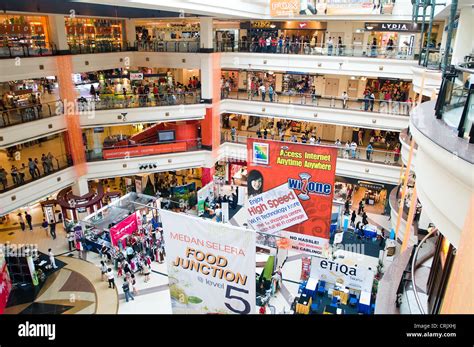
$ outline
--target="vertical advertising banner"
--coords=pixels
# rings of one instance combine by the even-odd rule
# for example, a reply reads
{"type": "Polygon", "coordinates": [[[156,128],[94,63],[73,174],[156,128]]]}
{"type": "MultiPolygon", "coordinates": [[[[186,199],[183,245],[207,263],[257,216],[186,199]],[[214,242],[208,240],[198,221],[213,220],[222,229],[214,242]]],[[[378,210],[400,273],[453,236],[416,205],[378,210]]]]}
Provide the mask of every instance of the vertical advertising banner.
{"type": "Polygon", "coordinates": [[[172,309],[174,314],[255,314],[256,300],[255,268],[256,264],[255,253],[255,232],[253,231],[164,210],[159,210],[163,225],[163,234],[166,246],[166,253],[172,309]]]}
{"type": "Polygon", "coordinates": [[[308,145],[249,138],[247,144],[248,148],[248,199],[246,206],[249,225],[258,231],[288,237],[291,241],[291,248],[298,251],[315,255],[322,255],[329,242],[333,195],[337,154],[337,149],[323,146],[308,145]]]}
{"type": "Polygon", "coordinates": [[[119,242],[123,242],[123,240],[134,232],[138,230],[137,214],[138,213],[134,213],[125,219],[111,228],[110,227],[110,232],[111,242],[113,246],[117,246],[119,242]]]}

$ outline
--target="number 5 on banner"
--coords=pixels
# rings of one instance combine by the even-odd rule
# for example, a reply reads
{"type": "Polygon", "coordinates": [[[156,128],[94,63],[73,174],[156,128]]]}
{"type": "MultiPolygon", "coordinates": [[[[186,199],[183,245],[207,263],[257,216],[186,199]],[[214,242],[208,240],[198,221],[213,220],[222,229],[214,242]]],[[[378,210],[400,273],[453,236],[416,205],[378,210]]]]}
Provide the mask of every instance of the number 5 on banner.
{"type": "Polygon", "coordinates": [[[249,302],[241,297],[233,295],[231,295],[231,291],[233,290],[247,294],[249,293],[249,291],[244,289],[242,289],[229,285],[228,285],[226,289],[226,292],[225,297],[229,299],[235,299],[240,301],[244,304],[245,308],[242,310],[238,310],[234,308],[229,304],[225,302],[225,306],[230,310],[235,313],[242,314],[249,314],[251,309],[249,302]]]}

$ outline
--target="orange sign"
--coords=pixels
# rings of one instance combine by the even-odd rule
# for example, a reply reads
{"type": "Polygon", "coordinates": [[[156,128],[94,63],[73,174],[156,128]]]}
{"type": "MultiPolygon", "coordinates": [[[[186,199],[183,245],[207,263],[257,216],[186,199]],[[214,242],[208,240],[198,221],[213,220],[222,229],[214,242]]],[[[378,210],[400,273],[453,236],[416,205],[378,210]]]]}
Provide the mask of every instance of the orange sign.
{"type": "Polygon", "coordinates": [[[283,16],[294,16],[298,14],[299,10],[300,1],[298,0],[270,0],[270,16],[274,17],[283,16]]]}
{"type": "Polygon", "coordinates": [[[182,152],[187,150],[187,146],[186,142],[179,142],[175,143],[164,144],[154,145],[148,145],[133,147],[103,149],[103,159],[119,159],[130,157],[134,157],[152,155],[160,154],[165,153],[182,152]]]}

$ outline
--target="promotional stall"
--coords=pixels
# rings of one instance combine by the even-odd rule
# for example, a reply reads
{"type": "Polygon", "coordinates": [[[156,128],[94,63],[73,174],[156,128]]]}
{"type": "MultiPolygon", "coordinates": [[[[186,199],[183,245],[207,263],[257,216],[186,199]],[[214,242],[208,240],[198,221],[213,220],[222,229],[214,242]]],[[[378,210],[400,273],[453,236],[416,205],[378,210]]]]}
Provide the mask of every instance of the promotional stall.
{"type": "MultiPolygon", "coordinates": [[[[82,234],[82,243],[86,246],[86,250],[97,252],[105,245],[108,248],[121,250],[126,247],[126,241],[127,237],[135,233],[141,228],[144,221],[152,220],[146,217],[150,212],[147,206],[156,206],[155,202],[157,198],[150,196],[132,192],[113,202],[81,220],[79,224],[82,234]]],[[[77,236],[81,237],[80,232],[77,236]]]]}

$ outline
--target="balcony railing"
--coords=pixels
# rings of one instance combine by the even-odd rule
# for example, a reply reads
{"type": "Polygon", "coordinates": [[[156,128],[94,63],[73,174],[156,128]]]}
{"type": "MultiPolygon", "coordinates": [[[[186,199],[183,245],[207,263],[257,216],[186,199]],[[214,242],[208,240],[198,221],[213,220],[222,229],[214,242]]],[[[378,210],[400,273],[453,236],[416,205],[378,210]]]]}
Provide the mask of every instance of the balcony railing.
{"type": "Polygon", "coordinates": [[[452,67],[445,73],[441,86],[436,104],[436,109],[435,113],[438,119],[442,119],[447,125],[457,130],[459,137],[469,139],[469,143],[474,143],[474,128],[473,124],[474,118],[474,85],[473,81],[474,69],[474,61],[452,67]]]}
{"type": "Polygon", "coordinates": [[[57,50],[55,44],[48,44],[44,46],[33,46],[26,44],[19,44],[13,45],[10,44],[6,45],[0,45],[0,58],[30,57],[44,56],[57,55],[57,50]]]}
{"type": "MultiPolygon", "coordinates": [[[[99,98],[89,97],[82,97],[76,100],[72,108],[80,114],[86,114],[94,112],[96,110],[119,109],[130,108],[149,107],[200,104],[200,91],[193,92],[165,93],[155,95],[151,94],[135,95],[131,94],[126,96],[119,94],[107,96],[103,96],[99,98]]],[[[39,105],[33,104],[16,108],[6,108],[0,111],[1,115],[0,120],[0,128],[3,128],[15,125],[64,114],[64,105],[62,99],[55,102],[51,102],[39,105]]],[[[71,105],[67,105],[67,113],[71,109],[71,105]]]]}
{"type": "Polygon", "coordinates": [[[325,96],[321,96],[313,94],[301,93],[277,93],[269,94],[268,92],[264,94],[261,93],[233,91],[229,92],[222,88],[221,93],[221,99],[230,99],[265,102],[283,104],[288,104],[329,108],[333,108],[359,111],[372,112],[408,116],[414,104],[413,102],[406,102],[390,100],[382,100],[366,98],[348,98],[345,100],[341,97],[325,96]]]}
{"type": "Polygon", "coordinates": [[[43,104],[32,104],[15,108],[10,108],[6,107],[2,110],[0,110],[1,114],[0,121],[0,128],[11,126],[45,118],[56,116],[60,114],[59,112],[62,108],[58,108],[58,102],[51,102],[43,104]]]}
{"type": "Polygon", "coordinates": [[[135,95],[131,94],[125,97],[123,94],[117,94],[110,96],[103,96],[99,99],[91,97],[85,98],[80,98],[78,101],[79,105],[79,109],[85,109],[90,106],[94,109],[98,110],[146,107],[151,107],[193,104],[198,104],[200,101],[200,91],[193,92],[184,92],[164,93],[155,95],[151,94],[139,94],[135,95]]]}
{"type": "Polygon", "coordinates": [[[134,44],[135,50],[141,51],[154,52],[174,52],[191,53],[195,53],[199,51],[200,45],[200,41],[153,41],[149,42],[135,42],[134,44]]]}
{"type": "Polygon", "coordinates": [[[332,45],[318,43],[312,47],[309,41],[304,43],[291,42],[287,43],[283,42],[279,44],[267,46],[266,43],[262,45],[257,41],[247,41],[243,40],[235,41],[223,41],[219,40],[214,42],[215,50],[221,52],[242,52],[276,54],[291,54],[329,56],[360,57],[386,58],[391,59],[404,59],[411,60],[418,56],[419,50],[407,47],[387,46],[359,44],[347,44],[339,45],[335,43],[332,45]]]}
{"type": "Polygon", "coordinates": [[[35,181],[40,178],[48,176],[73,165],[72,159],[70,156],[62,154],[63,155],[54,156],[51,161],[41,162],[41,157],[38,164],[30,169],[28,162],[24,162],[25,166],[23,166],[14,162],[5,164],[4,171],[0,171],[0,188],[2,193],[35,181]],[[14,165],[16,170],[6,166],[8,165],[14,165]]]}
{"type": "MultiPolygon", "coordinates": [[[[350,148],[345,147],[345,145],[337,146],[333,143],[322,140],[320,144],[314,144],[315,146],[322,145],[328,147],[333,147],[338,149],[338,158],[355,160],[391,165],[400,166],[400,152],[370,149],[358,147],[355,150],[350,148]]],[[[245,136],[237,135],[233,136],[229,131],[223,131],[221,134],[221,143],[233,143],[246,144],[248,138],[258,138],[257,134],[250,134],[245,136]]],[[[288,142],[293,142],[286,135],[283,141],[288,142]]],[[[298,135],[297,140],[298,143],[302,143],[300,138],[298,135]]],[[[275,136],[274,140],[281,140],[279,137],[275,136]]],[[[272,136],[268,136],[267,139],[273,139],[272,136]]],[[[307,144],[309,145],[309,140],[307,144]]]]}
{"type": "Polygon", "coordinates": [[[133,157],[142,157],[161,154],[185,152],[201,150],[201,138],[192,138],[194,139],[178,140],[170,142],[156,142],[132,144],[129,140],[125,140],[113,146],[99,146],[86,150],[87,161],[96,161],[116,159],[129,159],[133,157]]]}

